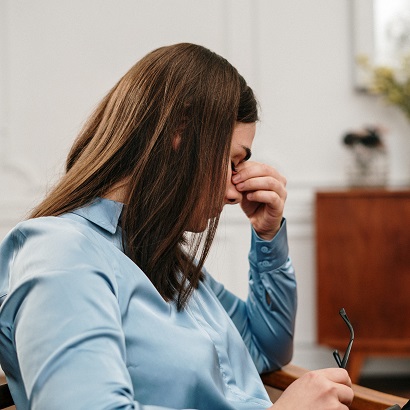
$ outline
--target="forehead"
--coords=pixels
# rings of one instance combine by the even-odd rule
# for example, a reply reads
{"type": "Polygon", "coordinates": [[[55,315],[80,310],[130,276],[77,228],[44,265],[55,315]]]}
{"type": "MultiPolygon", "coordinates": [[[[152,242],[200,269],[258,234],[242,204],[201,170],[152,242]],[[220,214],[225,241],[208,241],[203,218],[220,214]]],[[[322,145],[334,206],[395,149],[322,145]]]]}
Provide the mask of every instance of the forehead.
{"type": "Polygon", "coordinates": [[[256,127],[255,123],[237,123],[234,128],[232,136],[231,151],[242,151],[246,148],[243,147],[251,148],[255,134],[256,127]]]}

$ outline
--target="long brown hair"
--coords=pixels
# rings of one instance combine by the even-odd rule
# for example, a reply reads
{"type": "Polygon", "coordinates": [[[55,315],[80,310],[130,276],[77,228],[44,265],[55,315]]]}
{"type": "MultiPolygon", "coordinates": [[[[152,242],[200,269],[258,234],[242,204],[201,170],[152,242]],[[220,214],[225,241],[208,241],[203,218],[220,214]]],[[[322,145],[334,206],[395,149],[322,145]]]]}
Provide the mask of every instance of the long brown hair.
{"type": "Polygon", "coordinates": [[[127,178],[125,205],[121,217],[124,251],[145,273],[165,300],[174,300],[181,309],[202,277],[201,270],[215,234],[219,217],[212,217],[211,211],[222,207],[231,139],[235,122],[253,122],[257,120],[257,105],[252,91],[234,67],[223,58],[202,46],[186,43],[182,43],[157,49],[145,56],[130,69],[103,99],[78,136],[67,158],[66,173],[47,196],[31,213],[31,217],[56,216],[83,206],[108,192],[113,185],[127,178]],[[202,209],[209,222],[205,234],[186,235],[193,209],[202,209]],[[201,256],[195,261],[199,248],[201,256]]]}

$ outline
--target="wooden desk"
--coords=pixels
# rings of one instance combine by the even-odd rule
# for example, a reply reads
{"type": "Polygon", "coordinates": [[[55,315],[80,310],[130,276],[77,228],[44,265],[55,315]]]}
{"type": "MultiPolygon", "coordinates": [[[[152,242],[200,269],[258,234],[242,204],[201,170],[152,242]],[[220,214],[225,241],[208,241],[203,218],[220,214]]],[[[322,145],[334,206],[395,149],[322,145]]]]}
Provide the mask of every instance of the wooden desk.
{"type": "Polygon", "coordinates": [[[320,192],[316,193],[316,237],[318,343],[329,347],[336,348],[343,354],[349,339],[349,331],[337,312],[344,307],[355,331],[355,338],[350,358],[349,371],[353,382],[357,383],[364,359],[368,356],[410,356],[410,190],[357,189],[320,192]]]}

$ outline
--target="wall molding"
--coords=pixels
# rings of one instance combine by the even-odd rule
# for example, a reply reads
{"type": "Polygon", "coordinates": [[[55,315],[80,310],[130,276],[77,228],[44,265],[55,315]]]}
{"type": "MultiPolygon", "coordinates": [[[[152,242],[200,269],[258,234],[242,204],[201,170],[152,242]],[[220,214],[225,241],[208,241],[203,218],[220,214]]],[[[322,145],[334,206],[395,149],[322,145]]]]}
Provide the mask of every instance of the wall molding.
{"type": "Polygon", "coordinates": [[[12,153],[9,146],[10,136],[10,131],[9,127],[10,119],[10,71],[10,59],[9,18],[8,1],[0,1],[0,184],[3,194],[0,203],[1,219],[7,218],[4,213],[6,210],[13,210],[16,202],[21,202],[15,197],[23,197],[32,195],[33,190],[37,191],[41,187],[38,176],[36,179],[36,172],[32,169],[16,155],[12,153]],[[4,207],[3,203],[7,203],[4,207]]]}

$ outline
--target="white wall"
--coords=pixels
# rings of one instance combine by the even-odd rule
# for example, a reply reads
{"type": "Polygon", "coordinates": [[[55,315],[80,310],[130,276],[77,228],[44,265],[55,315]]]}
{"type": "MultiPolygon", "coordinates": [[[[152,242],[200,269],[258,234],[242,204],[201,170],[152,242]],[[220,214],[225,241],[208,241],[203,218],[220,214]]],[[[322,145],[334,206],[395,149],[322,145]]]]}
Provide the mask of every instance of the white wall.
{"type": "MultiPolygon", "coordinates": [[[[61,172],[66,153],[82,123],[98,101],[129,67],[147,52],[159,46],[184,41],[200,43],[223,55],[235,65],[254,89],[262,106],[261,121],[253,150],[255,158],[275,165],[288,179],[287,218],[291,251],[299,280],[299,295],[295,363],[310,368],[334,365],[331,352],[315,345],[315,263],[313,207],[314,192],[317,188],[340,186],[345,183],[345,152],[340,141],[345,130],[380,122],[389,128],[388,142],[390,150],[392,184],[408,183],[410,179],[410,127],[400,113],[386,107],[375,98],[358,94],[353,90],[351,44],[350,0],[124,0],[120,2],[112,0],[1,0],[0,5],[0,235],[1,238],[44,193],[61,172]]],[[[208,266],[215,276],[245,298],[249,227],[237,208],[225,210],[218,235],[208,266]]],[[[410,364],[389,361],[383,368],[408,371],[410,364]]],[[[377,371],[377,365],[370,363],[367,371],[377,371]]]]}

